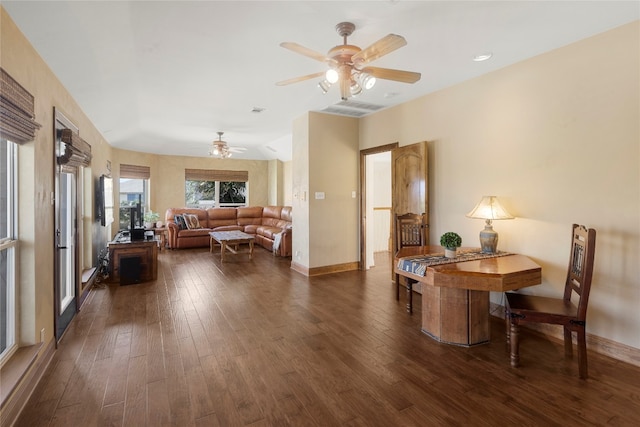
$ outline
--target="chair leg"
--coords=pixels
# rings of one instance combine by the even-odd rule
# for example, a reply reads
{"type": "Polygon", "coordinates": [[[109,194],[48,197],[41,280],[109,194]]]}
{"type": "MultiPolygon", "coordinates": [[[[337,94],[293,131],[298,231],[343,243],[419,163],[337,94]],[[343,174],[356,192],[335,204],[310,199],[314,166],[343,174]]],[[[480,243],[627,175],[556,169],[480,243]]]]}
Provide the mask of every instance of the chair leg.
{"type": "Polygon", "coordinates": [[[519,329],[517,321],[516,322],[513,318],[510,323],[510,361],[512,367],[519,367],[519,329]]]}
{"type": "Polygon", "coordinates": [[[412,314],[412,297],[413,295],[412,290],[413,280],[409,279],[406,280],[407,298],[407,312],[411,314],[412,314]]]}
{"type": "Polygon", "coordinates": [[[572,332],[570,328],[566,326],[564,326],[564,342],[565,356],[570,358],[573,354],[572,336],[572,332]]]}
{"type": "Polygon", "coordinates": [[[581,379],[588,379],[587,351],[586,344],[586,333],[584,328],[580,328],[577,332],[578,361],[579,367],[579,375],[581,379]]]}
{"type": "Polygon", "coordinates": [[[507,310],[505,310],[505,324],[506,332],[505,330],[507,349],[511,348],[510,347],[510,312],[507,310]]]}
{"type": "Polygon", "coordinates": [[[399,274],[395,274],[396,293],[396,300],[399,301],[400,289],[400,276],[399,274]]]}

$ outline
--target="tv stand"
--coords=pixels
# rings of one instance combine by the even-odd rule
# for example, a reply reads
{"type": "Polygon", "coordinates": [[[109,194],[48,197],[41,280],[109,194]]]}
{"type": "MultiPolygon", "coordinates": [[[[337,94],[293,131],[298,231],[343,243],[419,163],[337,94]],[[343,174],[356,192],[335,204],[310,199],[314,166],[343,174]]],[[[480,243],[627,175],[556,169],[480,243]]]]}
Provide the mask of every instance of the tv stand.
{"type": "Polygon", "coordinates": [[[157,279],[157,273],[158,241],[155,239],[131,240],[131,236],[121,232],[115,236],[113,241],[108,243],[109,257],[109,281],[123,285],[132,284],[155,280],[157,279]]]}

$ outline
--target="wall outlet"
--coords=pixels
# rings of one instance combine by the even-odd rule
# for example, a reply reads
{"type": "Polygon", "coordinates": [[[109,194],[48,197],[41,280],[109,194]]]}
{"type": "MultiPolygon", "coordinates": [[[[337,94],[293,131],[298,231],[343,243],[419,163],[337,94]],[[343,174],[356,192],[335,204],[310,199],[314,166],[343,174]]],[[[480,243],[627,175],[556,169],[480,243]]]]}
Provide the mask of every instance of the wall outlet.
{"type": "Polygon", "coordinates": [[[45,328],[42,328],[40,332],[40,342],[43,343],[44,343],[45,339],[45,328]]]}

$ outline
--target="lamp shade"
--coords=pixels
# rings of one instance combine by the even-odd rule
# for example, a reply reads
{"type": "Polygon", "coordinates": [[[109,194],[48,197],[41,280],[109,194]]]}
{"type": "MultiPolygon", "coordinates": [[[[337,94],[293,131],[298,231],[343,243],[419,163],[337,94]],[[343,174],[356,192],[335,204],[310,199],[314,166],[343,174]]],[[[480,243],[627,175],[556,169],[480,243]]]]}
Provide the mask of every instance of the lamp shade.
{"type": "Polygon", "coordinates": [[[493,220],[513,219],[514,217],[500,204],[495,196],[484,196],[471,212],[467,213],[467,217],[481,219],[485,219],[485,227],[480,233],[480,238],[481,248],[483,253],[497,253],[498,233],[494,231],[491,224],[493,220]]]}
{"type": "Polygon", "coordinates": [[[497,220],[512,219],[514,218],[499,202],[496,196],[483,196],[480,202],[465,216],[472,218],[490,220],[497,220]]]}

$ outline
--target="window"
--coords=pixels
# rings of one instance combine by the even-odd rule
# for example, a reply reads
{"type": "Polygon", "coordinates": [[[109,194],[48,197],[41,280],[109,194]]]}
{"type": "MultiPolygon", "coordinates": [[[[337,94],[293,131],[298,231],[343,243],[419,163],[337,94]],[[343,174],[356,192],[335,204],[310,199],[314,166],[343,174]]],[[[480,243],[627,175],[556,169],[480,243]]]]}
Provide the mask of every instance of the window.
{"type": "Polygon", "coordinates": [[[203,207],[205,208],[226,206],[231,207],[246,206],[247,182],[196,181],[188,180],[185,182],[186,207],[203,207]]]}
{"type": "Polygon", "coordinates": [[[242,171],[210,170],[190,169],[185,169],[185,205],[188,207],[200,207],[204,208],[215,207],[235,207],[248,205],[248,171],[242,171]]]}
{"type": "Polygon", "coordinates": [[[0,367],[17,348],[16,341],[17,332],[16,321],[16,272],[17,266],[16,262],[17,234],[17,196],[17,175],[16,171],[17,157],[17,149],[15,143],[2,139],[0,143],[0,326],[0,367]]]}
{"type": "Polygon", "coordinates": [[[140,210],[141,218],[134,218],[135,226],[142,226],[142,217],[144,213],[150,210],[149,199],[149,186],[150,168],[145,166],[127,165],[121,163],[120,168],[119,193],[119,230],[129,229],[131,224],[131,216],[132,208],[135,209],[140,203],[140,210]]]}

